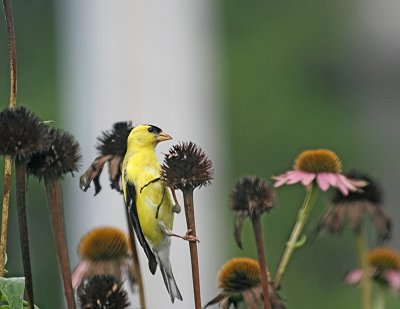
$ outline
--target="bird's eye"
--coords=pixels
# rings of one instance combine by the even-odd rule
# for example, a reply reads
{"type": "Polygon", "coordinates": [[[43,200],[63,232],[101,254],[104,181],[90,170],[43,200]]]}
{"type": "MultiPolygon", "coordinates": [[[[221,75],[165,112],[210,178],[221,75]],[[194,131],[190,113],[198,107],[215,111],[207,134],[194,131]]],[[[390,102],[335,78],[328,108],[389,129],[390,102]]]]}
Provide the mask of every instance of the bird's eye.
{"type": "Polygon", "coordinates": [[[153,133],[154,132],[154,128],[153,127],[149,127],[148,130],[148,132],[153,133]]]}

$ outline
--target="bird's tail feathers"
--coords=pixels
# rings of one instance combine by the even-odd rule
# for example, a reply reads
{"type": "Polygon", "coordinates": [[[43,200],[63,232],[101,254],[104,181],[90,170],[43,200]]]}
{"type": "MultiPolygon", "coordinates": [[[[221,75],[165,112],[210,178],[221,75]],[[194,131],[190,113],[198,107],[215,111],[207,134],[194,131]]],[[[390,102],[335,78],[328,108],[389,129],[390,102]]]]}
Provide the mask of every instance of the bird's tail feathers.
{"type": "Polygon", "coordinates": [[[181,300],[183,299],[175,280],[172,271],[171,265],[169,259],[169,252],[163,252],[162,250],[158,251],[154,250],[154,253],[158,263],[160,267],[160,269],[164,282],[165,285],[167,289],[171,299],[171,302],[174,303],[175,298],[181,300]]]}

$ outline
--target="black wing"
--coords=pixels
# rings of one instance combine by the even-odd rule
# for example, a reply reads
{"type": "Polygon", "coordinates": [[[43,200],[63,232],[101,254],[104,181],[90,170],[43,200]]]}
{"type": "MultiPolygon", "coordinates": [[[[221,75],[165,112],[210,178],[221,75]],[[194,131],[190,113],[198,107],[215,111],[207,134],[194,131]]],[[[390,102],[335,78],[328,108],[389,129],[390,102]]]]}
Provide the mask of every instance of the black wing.
{"type": "Polygon", "coordinates": [[[126,182],[126,205],[128,212],[129,221],[131,226],[135,232],[140,244],[143,248],[146,255],[148,259],[148,265],[151,272],[153,274],[155,273],[157,266],[157,261],[145,238],[141,228],[138,216],[136,205],[136,191],[135,186],[126,182]]]}

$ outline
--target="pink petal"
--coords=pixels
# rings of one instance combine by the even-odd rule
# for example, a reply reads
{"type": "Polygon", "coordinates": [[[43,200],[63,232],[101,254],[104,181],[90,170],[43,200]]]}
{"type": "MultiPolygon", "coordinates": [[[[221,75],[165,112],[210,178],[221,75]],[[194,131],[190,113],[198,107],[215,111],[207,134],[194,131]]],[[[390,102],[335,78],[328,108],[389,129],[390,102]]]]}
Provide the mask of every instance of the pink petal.
{"type": "Polygon", "coordinates": [[[74,270],[71,277],[72,283],[73,288],[76,289],[80,284],[84,276],[84,275],[89,267],[89,265],[90,263],[86,261],[83,261],[78,264],[78,265],[74,270]]]}
{"type": "Polygon", "coordinates": [[[352,285],[357,284],[361,281],[363,274],[363,273],[362,269],[357,269],[348,273],[345,277],[345,283],[352,285]]]}
{"type": "Polygon", "coordinates": [[[327,191],[330,186],[329,180],[329,176],[327,176],[327,173],[320,173],[318,174],[317,175],[317,183],[319,187],[322,191],[327,191]]]}
{"type": "Polygon", "coordinates": [[[275,180],[274,187],[276,188],[281,186],[287,182],[287,179],[286,174],[285,174],[275,177],[272,178],[275,180]]]}
{"type": "Polygon", "coordinates": [[[316,175],[312,173],[305,173],[305,174],[302,179],[301,183],[305,186],[306,186],[310,185],[313,180],[315,179],[316,175]]]}
{"type": "Polygon", "coordinates": [[[338,180],[338,184],[339,182],[346,186],[348,190],[353,191],[351,192],[357,191],[357,187],[354,186],[349,180],[348,178],[343,175],[339,174],[337,174],[338,180]]]}
{"type": "Polygon", "coordinates": [[[400,272],[395,270],[388,270],[383,273],[383,275],[391,289],[398,293],[400,293],[400,272]]]}
{"type": "MultiPolygon", "coordinates": [[[[337,174],[337,180],[336,187],[340,190],[343,195],[347,196],[350,188],[349,188],[348,184],[350,183],[346,182],[346,178],[343,175],[337,174]],[[341,176],[343,177],[340,177],[341,176]]],[[[351,184],[349,185],[353,188],[354,188],[351,184]]]]}
{"type": "Polygon", "coordinates": [[[301,171],[294,170],[287,173],[288,177],[288,181],[287,184],[293,184],[298,182],[302,180],[307,173],[305,173],[301,171]]]}
{"type": "Polygon", "coordinates": [[[336,187],[338,181],[338,177],[337,174],[333,173],[326,173],[326,176],[327,180],[331,186],[332,186],[336,187]]]}

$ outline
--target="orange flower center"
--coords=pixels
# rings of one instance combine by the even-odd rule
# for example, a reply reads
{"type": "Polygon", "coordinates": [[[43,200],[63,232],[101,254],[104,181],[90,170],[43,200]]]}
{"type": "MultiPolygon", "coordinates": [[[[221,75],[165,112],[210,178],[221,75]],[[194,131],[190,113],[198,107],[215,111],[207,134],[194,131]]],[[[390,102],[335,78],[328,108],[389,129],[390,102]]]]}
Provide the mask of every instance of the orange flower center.
{"type": "Polygon", "coordinates": [[[368,259],[371,266],[376,267],[377,269],[382,271],[385,270],[391,269],[400,270],[400,254],[396,251],[388,247],[379,247],[369,251],[368,255],[368,259]]]}
{"type": "Polygon", "coordinates": [[[125,257],[129,254],[129,244],[128,239],[125,233],[118,229],[110,227],[103,227],[94,229],[85,235],[80,241],[78,251],[81,257],[85,259],[94,260],[104,260],[117,259],[125,257]]]}
{"type": "Polygon", "coordinates": [[[325,149],[318,149],[316,150],[308,150],[304,151],[297,156],[294,163],[294,168],[305,172],[314,173],[342,173],[342,164],[337,154],[329,150],[325,149]]]}
{"type": "Polygon", "coordinates": [[[248,258],[243,257],[241,258],[233,258],[226,262],[220,269],[217,280],[218,282],[218,287],[224,291],[229,293],[236,292],[241,292],[245,290],[259,285],[261,281],[259,264],[256,260],[248,258]]]}

